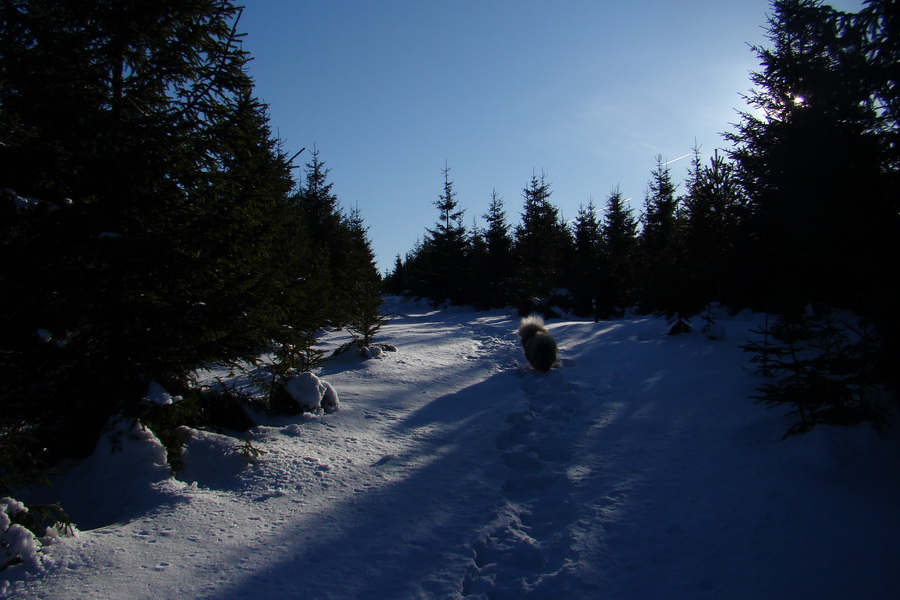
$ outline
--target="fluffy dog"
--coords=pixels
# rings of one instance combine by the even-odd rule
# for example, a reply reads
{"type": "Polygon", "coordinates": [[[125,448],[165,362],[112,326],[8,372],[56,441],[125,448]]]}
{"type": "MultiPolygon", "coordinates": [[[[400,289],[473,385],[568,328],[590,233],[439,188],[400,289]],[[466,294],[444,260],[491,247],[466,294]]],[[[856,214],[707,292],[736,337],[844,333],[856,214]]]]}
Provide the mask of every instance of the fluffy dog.
{"type": "Polygon", "coordinates": [[[555,341],[545,328],[543,319],[538,315],[532,315],[522,319],[518,328],[517,333],[523,346],[525,355],[528,361],[537,372],[548,372],[558,359],[558,348],[555,341]]]}

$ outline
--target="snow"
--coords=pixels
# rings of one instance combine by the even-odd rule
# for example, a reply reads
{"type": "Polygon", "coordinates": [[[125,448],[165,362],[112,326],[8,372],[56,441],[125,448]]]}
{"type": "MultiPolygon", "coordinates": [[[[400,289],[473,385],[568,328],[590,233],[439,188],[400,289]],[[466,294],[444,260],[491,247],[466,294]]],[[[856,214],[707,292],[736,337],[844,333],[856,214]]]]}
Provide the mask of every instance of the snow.
{"type": "Polygon", "coordinates": [[[331,384],[321,379],[312,373],[301,373],[287,381],[285,389],[297,405],[308,412],[323,412],[330,413],[339,409],[340,405],[338,394],[331,384]]]}
{"type": "Polygon", "coordinates": [[[166,406],[182,400],[183,398],[179,396],[173,396],[167,391],[156,381],[151,381],[148,387],[148,390],[144,398],[145,401],[156,406],[166,406]]]}
{"type": "MultiPolygon", "coordinates": [[[[791,420],[748,399],[762,382],[739,347],[762,320],[760,314],[719,315],[724,342],[698,333],[671,336],[663,319],[637,318],[597,323],[576,319],[548,321],[547,327],[561,347],[560,366],[543,375],[529,369],[515,337],[516,316],[502,311],[476,312],[457,307],[436,311],[423,304],[391,299],[387,311],[395,317],[378,335],[399,350],[370,361],[348,352],[323,367],[307,384],[328,380],[341,394],[341,411],[270,420],[252,429],[250,438],[185,428],[185,467],[176,480],[163,467],[163,448],[150,432],[121,422],[90,459],[70,466],[55,487],[80,532],[42,550],[41,564],[15,565],[0,574],[0,596],[11,598],[175,598],[456,599],[857,598],[899,598],[900,446],[897,433],[880,434],[867,427],[815,429],[780,441],[791,420]]],[[[322,339],[326,350],[347,341],[336,331],[322,339]]]]}
{"type": "Polygon", "coordinates": [[[20,514],[29,512],[22,503],[10,497],[0,498],[0,565],[5,565],[14,561],[23,563],[34,569],[39,569],[41,556],[39,549],[40,545],[31,532],[20,524],[13,524],[12,519],[20,514]]]}

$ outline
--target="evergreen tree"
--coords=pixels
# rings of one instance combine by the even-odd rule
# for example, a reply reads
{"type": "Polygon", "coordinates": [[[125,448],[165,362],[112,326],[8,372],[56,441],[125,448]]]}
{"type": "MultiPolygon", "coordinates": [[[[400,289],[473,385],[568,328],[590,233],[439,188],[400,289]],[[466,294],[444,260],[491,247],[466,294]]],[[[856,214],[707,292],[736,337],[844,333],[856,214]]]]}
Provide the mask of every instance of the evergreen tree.
{"type": "Polygon", "coordinates": [[[139,402],[150,380],[180,382],[199,365],[250,357],[280,330],[290,300],[276,287],[284,280],[274,252],[283,236],[276,216],[284,213],[286,196],[292,186],[289,163],[270,134],[264,107],[254,96],[237,30],[240,11],[227,0],[101,0],[96,2],[24,0],[2,5],[4,27],[0,33],[0,188],[12,189],[2,203],[0,279],[0,375],[4,405],[22,394],[32,399],[22,417],[39,425],[45,440],[70,451],[89,451],[96,433],[111,413],[139,402]],[[57,342],[46,348],[34,337],[37,330],[49,330],[57,342]],[[43,205],[20,202],[22,196],[43,199],[43,205]]]}
{"type": "Polygon", "coordinates": [[[748,221],[751,245],[742,253],[744,269],[756,303],[795,321],[809,303],[850,308],[873,320],[884,343],[876,354],[881,380],[899,388],[895,365],[900,348],[900,327],[896,315],[897,295],[887,283],[896,279],[899,268],[896,241],[900,236],[900,149],[898,142],[898,46],[897,3],[893,0],[869,0],[859,14],[845,14],[814,0],[775,0],[768,28],[770,48],[754,47],[763,68],[752,76],[754,88],[747,98],[756,111],[743,113],[736,131],[727,136],[734,142],[733,156],[752,211],[748,221]]]}
{"type": "Polygon", "coordinates": [[[896,357],[900,355],[900,318],[896,310],[900,297],[896,290],[885,293],[877,284],[880,279],[891,282],[900,270],[900,249],[897,244],[900,239],[900,21],[897,17],[897,0],[868,0],[859,14],[853,17],[854,25],[865,34],[866,75],[863,80],[872,91],[876,109],[875,133],[880,141],[882,170],[878,202],[881,206],[879,215],[888,219],[877,234],[885,236],[869,250],[877,257],[870,269],[865,301],[866,306],[860,310],[871,317],[875,322],[884,342],[878,358],[881,378],[896,392],[900,389],[900,374],[895,367],[896,357]]]}
{"type": "Polygon", "coordinates": [[[699,307],[693,308],[684,296],[687,290],[683,277],[685,269],[679,215],[679,200],[675,195],[675,185],[672,181],[670,168],[658,157],[656,167],[652,173],[644,203],[643,226],[639,239],[641,256],[640,283],[639,299],[644,310],[666,315],[669,319],[680,323],[682,328],[690,315],[699,312],[699,307]]]}
{"type": "Polygon", "coordinates": [[[717,300],[722,302],[739,301],[741,284],[734,274],[738,271],[735,254],[741,231],[740,226],[744,218],[745,201],[733,165],[716,151],[708,166],[701,165],[699,147],[695,149],[684,201],[684,230],[685,259],[690,268],[688,276],[700,303],[717,300]]]}
{"type": "Polygon", "coordinates": [[[333,184],[327,181],[330,170],[325,167],[325,163],[319,159],[319,152],[317,148],[312,151],[311,161],[306,164],[304,182],[300,187],[296,196],[296,201],[300,210],[312,228],[312,235],[323,245],[335,235],[340,227],[342,218],[337,196],[332,193],[333,184]]]}
{"type": "MultiPolygon", "coordinates": [[[[883,165],[895,190],[900,183],[897,179],[900,172],[900,22],[897,18],[897,0],[867,0],[864,7],[858,14],[849,16],[854,28],[846,31],[857,31],[863,38],[858,42],[863,49],[866,60],[864,65],[865,73],[863,80],[866,88],[872,91],[873,103],[877,108],[875,116],[875,131],[881,140],[884,151],[883,165]]],[[[900,214],[900,194],[892,194],[893,214],[900,214]]]]}
{"type": "Polygon", "coordinates": [[[583,315],[590,314],[597,317],[596,310],[598,298],[606,291],[607,283],[605,276],[607,266],[603,263],[601,227],[596,215],[597,209],[591,198],[587,205],[580,205],[574,224],[574,239],[575,251],[570,280],[570,288],[574,297],[574,309],[577,314],[583,315]]]}
{"type": "Polygon", "coordinates": [[[382,312],[383,298],[381,293],[382,283],[375,261],[375,257],[365,224],[357,207],[351,211],[346,221],[346,226],[350,234],[348,270],[342,274],[346,279],[345,287],[350,295],[348,329],[358,337],[358,345],[368,348],[380,327],[388,320],[382,312]]]}
{"type": "Polygon", "coordinates": [[[542,173],[541,178],[534,175],[523,191],[524,205],[521,224],[516,228],[515,249],[517,264],[519,301],[523,307],[530,307],[534,298],[548,300],[552,292],[566,285],[567,264],[573,244],[569,230],[562,221],[557,207],[548,200],[551,194],[550,185],[542,173]]]}
{"type": "Polygon", "coordinates": [[[757,400],[771,406],[789,405],[799,420],[783,436],[808,431],[818,424],[854,425],[867,420],[879,429],[887,423],[887,411],[874,392],[880,382],[873,372],[873,355],[881,351],[881,340],[866,322],[849,323],[839,318],[834,311],[826,310],[816,314],[809,314],[804,311],[789,317],[782,315],[769,327],[757,332],[764,335],[764,339],[741,347],[746,351],[757,353],[753,360],[761,365],[760,373],[774,379],[758,388],[757,400]]]}
{"type": "Polygon", "coordinates": [[[485,233],[478,225],[474,217],[469,232],[467,246],[467,259],[470,275],[464,283],[465,287],[464,295],[473,306],[486,309],[490,307],[489,289],[498,274],[491,271],[485,233]]]}
{"type": "Polygon", "coordinates": [[[453,303],[464,303],[468,301],[466,278],[470,271],[467,254],[468,244],[466,229],[462,222],[464,210],[460,209],[449,173],[449,167],[445,166],[442,172],[444,177],[443,190],[435,204],[439,211],[439,218],[434,229],[429,229],[423,250],[430,274],[428,289],[425,295],[438,302],[448,300],[453,303]]]}
{"type": "Polygon", "coordinates": [[[406,254],[403,261],[403,269],[405,285],[404,291],[415,297],[429,297],[429,290],[431,275],[429,269],[430,265],[427,262],[426,249],[425,245],[420,238],[417,238],[412,248],[406,254]]]}
{"type": "Polygon", "coordinates": [[[351,250],[356,233],[340,209],[338,198],[332,191],[333,184],[328,181],[329,170],[319,158],[319,151],[314,148],[310,162],[306,164],[304,181],[295,194],[294,200],[304,222],[312,249],[310,260],[317,261],[325,277],[306,280],[306,286],[319,288],[317,294],[321,299],[319,323],[327,322],[339,326],[347,322],[353,311],[351,299],[357,293],[346,274],[356,268],[352,263],[351,250]]]}
{"type": "Polygon", "coordinates": [[[388,294],[399,295],[408,290],[406,274],[406,267],[399,253],[395,256],[394,269],[389,272],[385,278],[385,290],[388,294]]]}
{"type": "Polygon", "coordinates": [[[609,315],[620,309],[630,306],[634,298],[635,274],[637,255],[637,222],[619,190],[615,187],[608,197],[601,227],[601,249],[606,272],[607,288],[598,300],[598,309],[601,315],[609,315]]]}
{"type": "Polygon", "coordinates": [[[511,289],[514,269],[513,239],[510,233],[510,226],[507,222],[503,199],[493,189],[488,210],[483,216],[488,226],[483,234],[485,249],[485,271],[489,276],[485,278],[483,293],[488,307],[501,307],[512,303],[511,289]]]}
{"type": "Polygon", "coordinates": [[[872,289],[896,274],[895,248],[886,241],[897,235],[897,200],[880,124],[890,112],[874,101],[890,84],[878,86],[871,80],[864,32],[854,19],[815,0],[775,0],[768,30],[772,48],[754,48],[763,68],[752,76],[755,87],[748,99],[758,113],[744,113],[735,133],[728,136],[736,143],[733,152],[753,210],[752,228],[758,240],[746,270],[762,292],[758,300],[779,310],[796,310],[810,302],[826,302],[865,310],[878,293],[872,289]]]}
{"type": "Polygon", "coordinates": [[[667,164],[662,161],[662,156],[657,156],[657,165],[651,175],[645,200],[642,221],[643,226],[640,238],[644,250],[651,260],[657,259],[674,245],[677,236],[678,223],[677,218],[678,200],[675,195],[676,187],[672,180],[671,172],[667,164]]]}

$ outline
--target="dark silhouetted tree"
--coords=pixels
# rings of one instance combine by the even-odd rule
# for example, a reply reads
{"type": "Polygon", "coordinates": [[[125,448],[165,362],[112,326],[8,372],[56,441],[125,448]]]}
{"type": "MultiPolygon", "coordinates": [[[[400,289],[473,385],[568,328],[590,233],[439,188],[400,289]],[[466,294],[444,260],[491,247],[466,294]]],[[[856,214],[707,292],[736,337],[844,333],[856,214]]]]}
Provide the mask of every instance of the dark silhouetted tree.
{"type": "Polygon", "coordinates": [[[872,289],[896,274],[895,245],[885,243],[897,234],[897,202],[880,122],[889,113],[874,101],[882,88],[868,79],[865,33],[851,17],[813,0],[775,0],[768,30],[771,48],[754,48],[763,68],[751,77],[755,86],[748,99],[756,111],[744,113],[735,133],[728,136],[736,143],[732,152],[748,194],[753,218],[750,224],[757,241],[747,273],[758,284],[759,300],[778,310],[796,310],[812,301],[865,309],[873,298],[872,289]]]}
{"type": "Polygon", "coordinates": [[[701,162],[699,148],[696,147],[687,184],[687,193],[683,200],[685,258],[689,267],[687,275],[699,302],[719,301],[729,303],[740,303],[744,290],[736,260],[736,246],[740,243],[741,227],[745,217],[746,203],[733,165],[716,151],[706,167],[701,162]]]}
{"type": "Polygon", "coordinates": [[[605,257],[602,252],[602,241],[601,228],[597,216],[597,208],[591,198],[587,205],[580,205],[573,227],[573,233],[575,249],[574,258],[569,277],[570,283],[569,287],[573,295],[575,313],[581,315],[593,314],[599,297],[607,287],[605,257]]]}
{"type": "Polygon", "coordinates": [[[740,253],[754,304],[778,312],[787,323],[799,322],[807,305],[817,305],[817,314],[824,314],[824,306],[849,308],[872,320],[883,343],[874,355],[877,377],[899,388],[895,359],[900,352],[900,324],[895,314],[899,296],[887,282],[896,280],[900,267],[896,240],[900,238],[900,190],[898,151],[898,40],[897,2],[872,0],[857,14],[845,14],[814,0],[775,0],[768,26],[770,48],[754,47],[762,68],[751,76],[754,86],[747,99],[755,111],[743,113],[736,130],[727,136],[735,143],[731,153],[748,196],[750,217],[746,222],[750,245],[740,253]]]}
{"type": "Polygon", "coordinates": [[[657,156],[657,165],[651,174],[642,217],[642,228],[639,238],[640,260],[639,301],[643,310],[665,315],[674,322],[681,323],[682,329],[693,308],[686,306],[683,296],[685,282],[683,280],[684,256],[679,217],[679,200],[675,194],[676,187],[672,180],[670,168],[657,156]]]}
{"type": "Polygon", "coordinates": [[[517,280],[518,302],[524,307],[530,306],[533,298],[547,300],[553,291],[566,285],[567,261],[571,254],[572,244],[571,234],[561,219],[558,209],[548,200],[551,194],[550,185],[542,173],[541,178],[534,175],[523,191],[524,205],[521,224],[516,228],[515,241],[515,251],[517,262],[517,280]]]}
{"type": "Polygon", "coordinates": [[[601,228],[601,248],[606,276],[606,287],[598,299],[598,306],[601,316],[608,316],[632,305],[634,301],[634,287],[636,282],[637,240],[637,232],[638,224],[617,187],[610,193],[604,210],[601,228]]]}
{"type": "Polygon", "coordinates": [[[45,440],[68,451],[89,451],[96,433],[112,413],[139,404],[150,380],[178,383],[199,365],[250,357],[280,332],[293,295],[278,289],[285,277],[275,252],[283,239],[282,220],[291,186],[290,164],[269,131],[265,106],[255,99],[237,29],[240,11],[228,0],[101,0],[94,2],[24,0],[3,3],[0,41],[0,188],[12,189],[0,203],[0,321],[0,399],[5,405],[24,394],[31,399],[23,417],[38,425],[45,440]],[[55,343],[42,347],[34,336],[37,330],[50,331],[55,343]],[[21,197],[34,197],[44,201],[23,203],[21,197]]]}
{"type": "Polygon", "coordinates": [[[487,224],[486,228],[483,233],[485,248],[485,263],[484,270],[486,274],[482,295],[488,307],[502,307],[512,303],[512,295],[513,277],[515,261],[513,253],[513,239],[511,235],[502,198],[493,189],[488,210],[483,216],[487,224]]]}
{"type": "Polygon", "coordinates": [[[439,211],[439,217],[434,229],[428,229],[428,235],[423,244],[421,259],[426,263],[428,272],[428,288],[423,294],[437,302],[448,300],[452,303],[464,303],[468,301],[468,286],[466,280],[470,271],[467,254],[468,248],[468,239],[465,227],[462,222],[464,210],[460,209],[449,173],[450,169],[446,165],[442,172],[444,177],[443,190],[435,204],[439,211]]]}

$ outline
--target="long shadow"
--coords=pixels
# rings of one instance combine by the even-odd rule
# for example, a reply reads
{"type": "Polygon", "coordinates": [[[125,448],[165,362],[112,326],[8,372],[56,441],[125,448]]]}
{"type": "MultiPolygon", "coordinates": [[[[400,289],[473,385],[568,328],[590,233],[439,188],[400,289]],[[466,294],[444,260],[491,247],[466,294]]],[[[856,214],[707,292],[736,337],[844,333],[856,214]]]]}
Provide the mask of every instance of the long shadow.
{"type": "MultiPolygon", "coordinates": [[[[272,560],[234,584],[205,596],[211,600],[267,596],[282,598],[347,598],[347,592],[358,598],[411,598],[423,594],[435,598],[451,596],[457,592],[469,561],[464,555],[502,498],[494,471],[498,468],[496,438],[506,425],[502,417],[510,410],[509,400],[499,405],[484,401],[517,386],[516,376],[501,372],[455,393],[440,396],[413,413],[397,427],[404,431],[418,430],[423,432],[410,452],[374,463],[370,468],[386,471],[387,484],[328,507],[319,518],[330,524],[331,532],[317,539],[303,539],[310,531],[307,525],[287,526],[277,539],[257,539],[244,548],[244,553],[270,553],[272,560]],[[269,549],[276,546],[284,548],[273,555],[269,549]]],[[[312,532],[321,533],[322,528],[314,526],[312,532]]]]}
{"type": "MultiPolygon", "coordinates": [[[[618,501],[615,491],[636,483],[637,474],[602,471],[602,465],[584,459],[584,451],[612,458],[621,448],[597,450],[606,430],[635,416],[639,406],[620,407],[601,390],[568,383],[565,368],[543,376],[530,371],[515,370],[498,372],[458,392],[437,397],[395,424],[398,430],[417,439],[408,453],[384,458],[370,467],[387,470],[389,483],[329,507],[321,516],[332,532],[311,540],[302,536],[321,533],[321,527],[288,526],[276,540],[256,539],[245,551],[268,552],[267,547],[282,547],[275,558],[239,581],[205,596],[211,600],[260,596],[331,598],[450,598],[478,582],[479,568],[488,562],[501,563],[492,574],[494,589],[501,594],[512,593],[524,580],[537,581],[541,575],[561,572],[581,560],[582,572],[556,577],[559,592],[597,590],[598,578],[589,573],[609,558],[573,549],[572,529],[581,528],[598,537],[604,532],[591,532],[584,522],[596,521],[597,508],[618,501]],[[586,406],[591,402],[611,403],[607,410],[586,406]],[[515,512],[514,524],[497,516],[515,512]]],[[[571,357],[578,369],[593,369],[591,354],[582,352],[580,343],[571,344],[571,357]]],[[[608,339],[611,346],[628,340],[635,332],[618,331],[608,339]]],[[[602,370],[593,379],[582,371],[575,375],[576,381],[604,381],[602,370]]]]}

